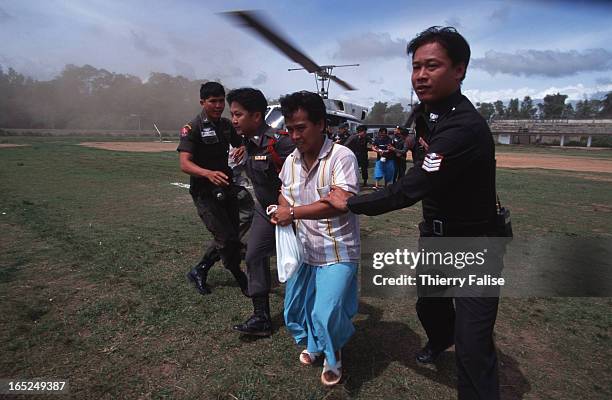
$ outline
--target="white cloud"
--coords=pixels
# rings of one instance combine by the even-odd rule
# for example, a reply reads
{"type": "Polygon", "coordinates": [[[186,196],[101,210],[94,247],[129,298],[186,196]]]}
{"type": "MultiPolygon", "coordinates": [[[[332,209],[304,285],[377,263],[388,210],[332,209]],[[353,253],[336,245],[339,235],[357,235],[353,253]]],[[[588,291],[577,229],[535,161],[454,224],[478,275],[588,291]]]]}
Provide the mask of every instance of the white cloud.
{"type": "Polygon", "coordinates": [[[502,73],[519,76],[530,76],[535,75],[551,77],[558,77],[574,75],[581,72],[596,71],[605,71],[612,70],[612,52],[601,48],[596,49],[587,49],[581,52],[574,50],[569,51],[549,50],[518,50],[514,54],[488,50],[483,58],[475,58],[471,63],[472,67],[484,70],[492,74],[502,73]]]}
{"type": "Polygon", "coordinates": [[[337,59],[354,60],[358,61],[363,60],[368,60],[374,58],[384,58],[405,57],[406,46],[407,42],[403,39],[392,39],[389,33],[381,33],[367,32],[357,36],[340,40],[338,42],[339,50],[332,56],[337,59]]]}

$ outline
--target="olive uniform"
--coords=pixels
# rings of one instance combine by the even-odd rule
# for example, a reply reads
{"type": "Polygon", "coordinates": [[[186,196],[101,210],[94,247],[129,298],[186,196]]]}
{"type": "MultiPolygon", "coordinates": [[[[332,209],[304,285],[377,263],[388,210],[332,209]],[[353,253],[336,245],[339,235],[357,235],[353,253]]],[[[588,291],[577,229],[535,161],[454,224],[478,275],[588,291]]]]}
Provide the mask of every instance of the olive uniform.
{"type": "MultiPolygon", "coordinates": [[[[190,176],[190,193],[202,221],[214,237],[214,245],[225,266],[233,275],[245,294],[247,290],[247,282],[245,274],[240,270],[239,208],[238,193],[243,189],[233,184],[232,180],[233,174],[228,164],[229,145],[236,147],[242,146],[243,140],[236,132],[228,119],[222,118],[216,122],[209,120],[204,110],[181,129],[180,141],[177,151],[191,153],[193,162],[201,168],[225,173],[229,179],[230,185],[223,187],[215,185],[206,178],[190,176]]],[[[202,259],[194,269],[200,269],[205,281],[208,270],[214,263],[214,253],[207,251],[202,259]]]]}
{"type": "Polygon", "coordinates": [[[254,315],[243,324],[235,325],[234,329],[243,333],[269,335],[271,331],[269,308],[269,293],[271,286],[271,278],[269,260],[275,249],[275,228],[265,210],[270,204],[277,204],[281,183],[278,174],[286,157],[296,148],[289,135],[278,132],[264,123],[252,138],[248,139],[246,145],[246,172],[253,185],[256,202],[247,247],[246,259],[249,294],[252,298],[254,307],[254,315]]]}
{"type": "MultiPolygon", "coordinates": [[[[427,111],[421,104],[416,115],[416,145],[413,151],[415,165],[398,182],[378,192],[350,198],[347,203],[349,210],[357,214],[376,215],[409,206],[422,200],[423,220],[419,226],[421,236],[446,236],[455,237],[496,236],[495,226],[496,208],[494,143],[488,125],[467,98],[458,91],[439,103],[427,105],[427,111]]],[[[459,399],[499,399],[499,390],[497,358],[493,338],[493,332],[498,306],[498,297],[460,297],[450,298],[420,297],[417,302],[417,313],[429,339],[427,348],[434,356],[455,343],[457,364],[459,399]]]]}

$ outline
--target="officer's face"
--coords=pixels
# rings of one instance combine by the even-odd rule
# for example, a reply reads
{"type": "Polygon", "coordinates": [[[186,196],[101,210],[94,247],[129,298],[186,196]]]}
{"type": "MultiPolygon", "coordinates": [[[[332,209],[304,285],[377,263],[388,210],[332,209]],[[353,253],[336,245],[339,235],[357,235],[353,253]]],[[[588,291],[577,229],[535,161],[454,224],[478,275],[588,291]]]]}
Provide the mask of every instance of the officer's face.
{"type": "Polygon", "coordinates": [[[238,133],[250,137],[254,135],[261,124],[262,121],[260,112],[251,113],[238,103],[234,101],[230,104],[230,108],[232,123],[238,133]]]}
{"type": "Polygon", "coordinates": [[[322,134],[324,126],[324,121],[322,120],[317,123],[311,122],[308,118],[308,113],[301,108],[292,115],[285,118],[285,122],[286,128],[291,138],[296,145],[297,149],[302,153],[318,153],[322,145],[324,138],[322,134]]]}
{"type": "Polygon", "coordinates": [[[428,43],[418,48],[413,55],[412,68],[412,84],[417,95],[420,101],[427,103],[437,102],[449,96],[459,88],[462,77],[466,67],[462,64],[453,66],[451,60],[448,56],[446,51],[439,43],[428,43]]]}
{"type": "Polygon", "coordinates": [[[225,107],[225,96],[212,96],[200,101],[200,105],[201,104],[208,118],[215,120],[219,119],[225,107]]]}

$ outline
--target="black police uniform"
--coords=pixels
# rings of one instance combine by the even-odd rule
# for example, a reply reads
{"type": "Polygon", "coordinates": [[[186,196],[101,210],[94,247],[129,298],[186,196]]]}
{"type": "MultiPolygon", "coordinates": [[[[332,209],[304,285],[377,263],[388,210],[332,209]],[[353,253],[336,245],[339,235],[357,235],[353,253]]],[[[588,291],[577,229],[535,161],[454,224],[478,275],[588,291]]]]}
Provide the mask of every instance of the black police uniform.
{"type": "Polygon", "coordinates": [[[406,158],[407,150],[407,146],[406,141],[404,136],[400,135],[395,135],[392,141],[392,145],[395,149],[394,155],[395,159],[395,169],[394,174],[393,183],[397,182],[399,179],[405,175],[407,162],[406,158]]]}
{"type": "Polygon", "coordinates": [[[371,144],[371,140],[367,133],[364,137],[360,137],[358,133],[357,134],[351,135],[344,145],[353,151],[357,159],[359,169],[361,170],[361,174],[363,181],[364,186],[367,185],[368,176],[369,160],[368,151],[371,144]]]}
{"type": "Polygon", "coordinates": [[[258,130],[255,135],[246,142],[246,172],[252,183],[256,201],[247,247],[246,259],[249,294],[252,298],[254,307],[254,315],[243,324],[237,325],[233,328],[243,333],[260,334],[271,332],[269,309],[269,293],[271,286],[271,278],[269,262],[269,256],[273,254],[275,247],[275,228],[265,210],[270,204],[277,204],[281,185],[278,174],[285,159],[296,147],[288,135],[279,133],[268,125],[264,124],[258,130]],[[275,154],[278,158],[275,162],[275,154]]]}
{"type": "MultiPolygon", "coordinates": [[[[222,118],[216,122],[209,120],[204,110],[181,130],[180,141],[177,151],[191,153],[193,162],[201,168],[225,173],[229,177],[230,185],[225,187],[216,186],[206,178],[190,176],[190,192],[199,216],[214,238],[214,244],[225,266],[234,276],[245,294],[247,289],[247,281],[245,275],[240,269],[239,210],[237,195],[241,189],[232,183],[233,174],[228,162],[229,144],[235,147],[241,147],[244,141],[236,132],[228,119],[222,118]]],[[[213,254],[207,251],[198,265],[204,269],[204,280],[209,268],[214,264],[213,254]]]]}
{"type": "MultiPolygon", "coordinates": [[[[416,119],[416,147],[413,151],[415,158],[414,166],[396,183],[382,190],[367,195],[351,197],[347,203],[350,210],[356,214],[376,215],[409,206],[422,199],[423,220],[419,225],[421,236],[449,236],[454,237],[495,236],[495,224],[496,206],[494,145],[488,125],[467,98],[458,91],[441,102],[427,105],[427,111],[421,104],[416,119]]],[[[498,306],[498,297],[456,297],[453,309],[453,298],[440,298],[420,297],[417,302],[417,313],[429,339],[427,347],[433,357],[454,343],[456,351],[459,399],[499,399],[499,392],[497,358],[493,340],[493,332],[498,306]]]]}

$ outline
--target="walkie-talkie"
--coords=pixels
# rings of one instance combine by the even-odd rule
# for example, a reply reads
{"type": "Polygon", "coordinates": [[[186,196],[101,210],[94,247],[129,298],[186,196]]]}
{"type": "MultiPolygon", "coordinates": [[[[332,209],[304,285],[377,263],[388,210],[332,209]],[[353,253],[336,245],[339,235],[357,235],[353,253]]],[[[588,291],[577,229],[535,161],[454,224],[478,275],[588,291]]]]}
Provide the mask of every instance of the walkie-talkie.
{"type": "Polygon", "coordinates": [[[505,237],[512,238],[513,234],[511,222],[510,210],[502,206],[498,195],[496,195],[497,199],[496,208],[496,230],[499,237],[505,237]]]}

